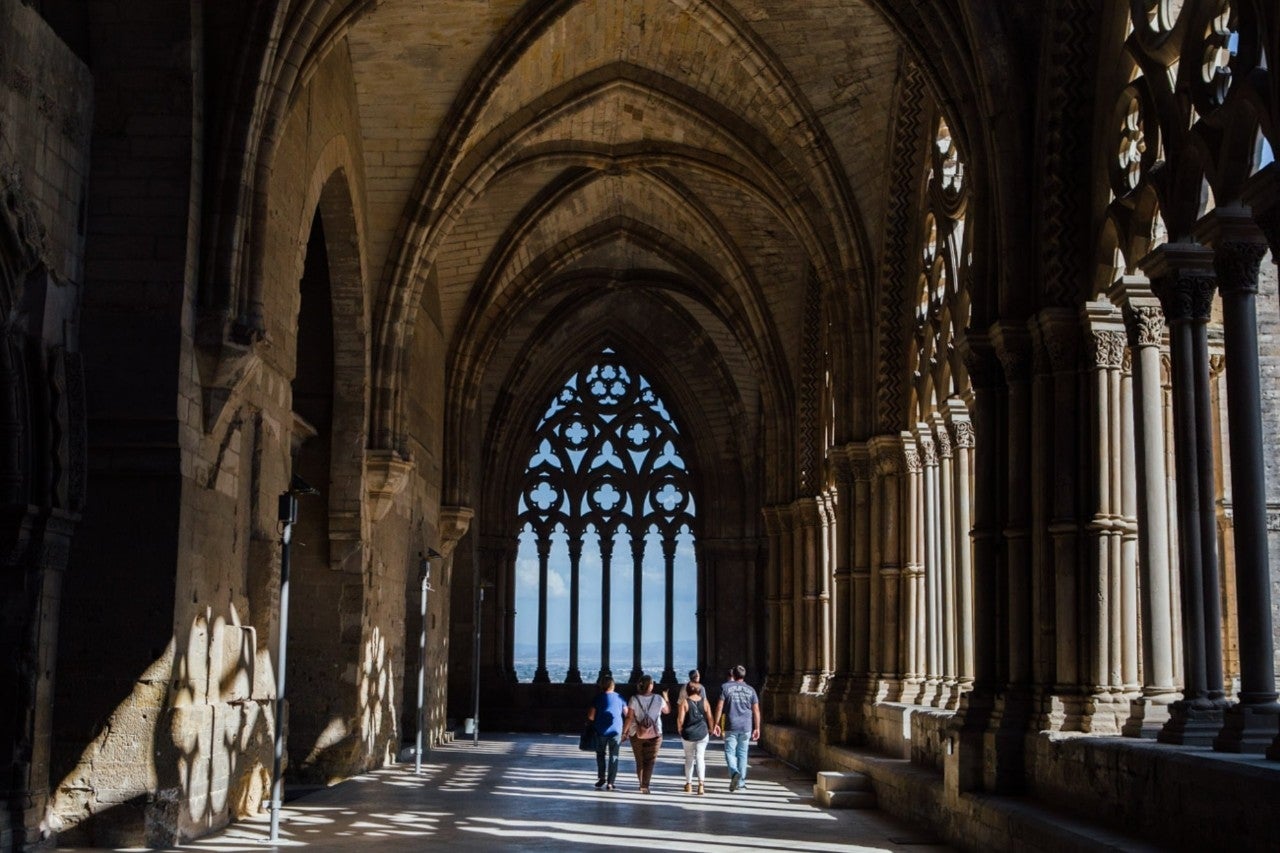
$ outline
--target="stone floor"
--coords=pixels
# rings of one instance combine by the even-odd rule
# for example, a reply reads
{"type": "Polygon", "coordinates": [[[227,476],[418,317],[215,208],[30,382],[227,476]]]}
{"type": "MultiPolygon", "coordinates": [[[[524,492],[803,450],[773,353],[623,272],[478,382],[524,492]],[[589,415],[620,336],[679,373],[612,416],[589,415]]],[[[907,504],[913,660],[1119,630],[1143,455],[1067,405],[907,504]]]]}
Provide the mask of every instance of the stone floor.
{"type": "Polygon", "coordinates": [[[260,851],[274,849],[413,851],[442,844],[454,850],[633,850],[639,847],[694,850],[787,851],[813,853],[832,851],[949,850],[928,834],[876,810],[822,810],[812,800],[813,778],[753,749],[748,789],[730,794],[721,742],[713,741],[707,752],[708,793],[703,797],[682,793],[682,753],[678,740],[665,740],[649,796],[638,793],[630,751],[624,745],[616,792],[594,791],[594,756],[576,750],[576,737],[548,735],[485,735],[477,746],[464,740],[433,749],[419,777],[412,764],[394,766],[288,800],[282,814],[278,845],[267,844],[268,820],[265,814],[178,849],[209,851],[260,851]]]}

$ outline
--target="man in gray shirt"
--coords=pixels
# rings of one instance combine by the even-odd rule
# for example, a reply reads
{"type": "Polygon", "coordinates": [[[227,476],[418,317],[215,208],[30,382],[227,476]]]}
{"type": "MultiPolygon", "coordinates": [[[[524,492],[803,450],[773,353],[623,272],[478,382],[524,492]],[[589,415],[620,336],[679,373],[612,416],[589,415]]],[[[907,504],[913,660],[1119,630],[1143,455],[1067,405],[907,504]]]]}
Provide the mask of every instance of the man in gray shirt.
{"type": "Polygon", "coordinates": [[[746,788],[749,743],[759,739],[760,727],[760,713],[758,696],[754,688],[745,683],[745,666],[737,665],[730,671],[731,679],[722,685],[720,697],[715,709],[714,719],[718,722],[713,731],[716,736],[724,735],[726,763],[731,774],[730,792],[746,788]],[[725,713],[725,722],[723,732],[718,724],[725,713]]]}

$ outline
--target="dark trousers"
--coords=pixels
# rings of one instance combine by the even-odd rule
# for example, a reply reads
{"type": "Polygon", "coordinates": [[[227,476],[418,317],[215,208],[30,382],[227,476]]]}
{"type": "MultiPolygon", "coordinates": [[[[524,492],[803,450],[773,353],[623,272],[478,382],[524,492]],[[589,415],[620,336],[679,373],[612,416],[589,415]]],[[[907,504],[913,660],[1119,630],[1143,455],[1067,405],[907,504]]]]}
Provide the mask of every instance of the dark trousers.
{"type": "Polygon", "coordinates": [[[602,780],[611,785],[615,783],[617,773],[621,738],[620,733],[611,735],[598,735],[596,752],[598,779],[602,780]]]}
{"type": "Polygon", "coordinates": [[[661,744],[661,737],[646,739],[631,737],[631,743],[636,763],[636,770],[640,788],[648,788],[650,783],[657,757],[661,744]]]}

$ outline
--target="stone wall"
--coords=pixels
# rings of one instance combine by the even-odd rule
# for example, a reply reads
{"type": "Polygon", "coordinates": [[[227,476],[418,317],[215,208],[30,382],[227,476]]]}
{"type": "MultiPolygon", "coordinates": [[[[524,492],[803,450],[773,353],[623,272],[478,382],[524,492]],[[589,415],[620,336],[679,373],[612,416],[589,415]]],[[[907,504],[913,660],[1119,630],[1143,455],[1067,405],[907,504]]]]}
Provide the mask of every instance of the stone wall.
{"type": "Polygon", "coordinates": [[[25,3],[0,3],[0,312],[0,447],[0,492],[0,566],[0,681],[7,686],[0,707],[0,850],[38,841],[47,833],[41,823],[48,799],[56,643],[61,598],[69,545],[84,501],[84,384],[79,351],[79,308],[84,280],[84,207],[89,167],[89,135],[94,95],[88,70],[39,15],[25,3]]]}

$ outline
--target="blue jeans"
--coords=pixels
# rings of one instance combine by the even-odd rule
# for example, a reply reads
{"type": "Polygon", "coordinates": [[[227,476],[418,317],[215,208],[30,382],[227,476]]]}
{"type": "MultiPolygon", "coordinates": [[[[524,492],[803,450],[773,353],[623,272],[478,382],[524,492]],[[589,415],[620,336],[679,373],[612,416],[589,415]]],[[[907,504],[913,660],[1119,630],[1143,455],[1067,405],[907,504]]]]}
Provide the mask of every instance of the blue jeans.
{"type": "Polygon", "coordinates": [[[613,734],[611,735],[598,735],[596,752],[598,776],[598,780],[604,780],[611,785],[615,783],[617,773],[621,740],[621,734],[613,734]]]}
{"type": "Polygon", "coordinates": [[[746,782],[748,763],[748,753],[751,731],[729,731],[724,733],[724,738],[726,762],[730,775],[738,774],[742,783],[746,782]]]}

